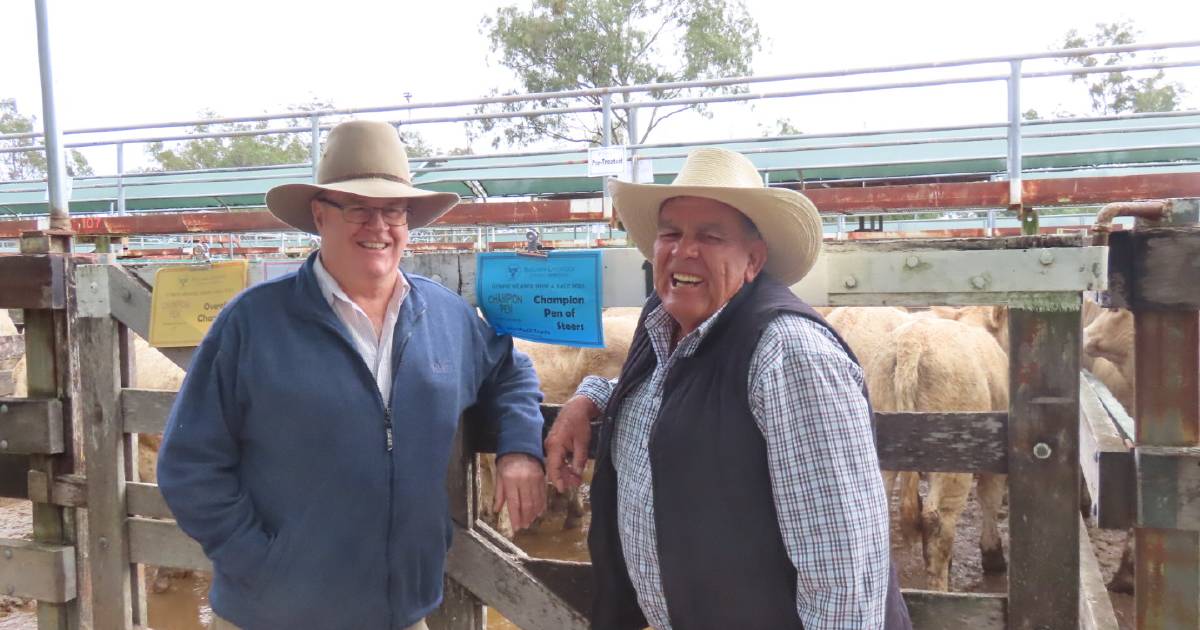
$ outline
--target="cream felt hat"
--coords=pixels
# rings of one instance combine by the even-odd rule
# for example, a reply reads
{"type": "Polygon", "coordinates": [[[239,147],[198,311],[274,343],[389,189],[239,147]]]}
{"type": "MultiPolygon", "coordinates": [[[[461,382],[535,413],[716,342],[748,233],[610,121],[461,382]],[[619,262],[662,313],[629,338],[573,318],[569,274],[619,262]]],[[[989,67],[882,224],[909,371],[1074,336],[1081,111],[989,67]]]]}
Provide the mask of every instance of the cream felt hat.
{"type": "Polygon", "coordinates": [[[271,188],[266,195],[267,208],[281,220],[305,232],[317,233],[310,206],[311,200],[323,191],[338,191],[378,199],[408,198],[408,228],[413,229],[426,226],[451,209],[459,200],[458,194],[425,190],[413,187],[405,148],[395,128],[386,122],[372,121],[349,121],[337,125],[329,133],[324,152],[319,163],[316,184],[285,184],[271,188]]]}
{"type": "Polygon", "coordinates": [[[766,187],[754,164],[742,154],[718,148],[701,148],[691,152],[672,184],[636,184],[613,180],[608,183],[614,207],[619,214],[629,237],[643,254],[652,261],[660,207],[669,198],[686,196],[712,199],[736,208],[754,223],[767,245],[768,253],[764,271],[786,285],[795,284],[810,271],[821,249],[823,232],[818,210],[808,198],[795,190],[766,187]]]}

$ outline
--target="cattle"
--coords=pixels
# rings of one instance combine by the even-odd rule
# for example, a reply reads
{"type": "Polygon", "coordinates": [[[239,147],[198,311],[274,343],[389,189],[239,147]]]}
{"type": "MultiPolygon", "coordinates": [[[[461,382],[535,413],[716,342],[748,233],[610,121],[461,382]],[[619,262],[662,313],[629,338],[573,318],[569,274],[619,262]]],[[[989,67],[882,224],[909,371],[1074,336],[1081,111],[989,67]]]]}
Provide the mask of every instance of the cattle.
{"type": "Polygon", "coordinates": [[[826,320],[844,339],[865,368],[869,358],[877,355],[884,346],[890,343],[892,331],[911,320],[912,316],[903,310],[892,307],[842,307],[831,310],[826,316],[826,320]]]}
{"type": "MultiPolygon", "coordinates": [[[[993,336],[983,329],[957,320],[934,317],[916,317],[892,331],[891,340],[868,363],[865,371],[876,411],[978,412],[1008,409],[1008,357],[993,336]]],[[[949,590],[949,568],[956,525],[966,503],[973,479],[971,474],[929,473],[929,492],[921,508],[920,527],[927,580],[929,588],[949,590]]],[[[998,517],[1006,481],[1001,475],[980,475],[978,490],[982,515],[980,547],[985,571],[1004,571],[1005,564],[998,526],[998,517]]],[[[910,479],[903,487],[911,491],[913,484],[910,479]]]]}
{"type": "MultiPolygon", "coordinates": [[[[516,349],[529,356],[538,375],[540,385],[546,404],[561,404],[571,397],[584,377],[592,375],[608,378],[616,378],[625,360],[641,310],[637,308],[610,308],[605,310],[603,319],[605,348],[579,348],[538,343],[517,339],[513,341],[516,349]]],[[[495,513],[492,509],[494,493],[494,455],[480,455],[480,512],[484,520],[492,524],[499,533],[511,539],[514,534],[507,512],[495,513]]],[[[579,528],[586,513],[583,497],[578,488],[561,493],[548,483],[547,514],[564,513],[563,529],[579,528]]],[[[585,479],[591,476],[585,471],[585,479]]]]}
{"type": "MultiPolygon", "coordinates": [[[[880,307],[876,308],[841,308],[832,310],[826,319],[842,335],[862,364],[876,411],[983,411],[1008,409],[1007,357],[1002,345],[1007,343],[1007,310],[992,307],[940,308],[910,314],[899,308],[880,307]]],[[[893,487],[899,481],[899,524],[902,535],[908,540],[921,539],[929,586],[948,590],[949,564],[955,529],[974,478],[969,474],[929,474],[929,491],[923,506],[918,494],[919,473],[883,471],[883,479],[890,498],[893,487]]],[[[985,571],[1002,573],[1006,566],[998,524],[1006,483],[1002,475],[980,474],[978,489],[983,515],[980,547],[985,571]]]]}
{"type": "Polygon", "coordinates": [[[930,308],[930,312],[940,318],[959,321],[982,328],[992,335],[1003,351],[1007,354],[1009,347],[1008,318],[1008,308],[1001,306],[978,306],[956,307],[934,306],[930,308]]]}
{"type": "MultiPolygon", "coordinates": [[[[825,316],[827,321],[847,343],[865,371],[873,358],[881,354],[885,347],[892,343],[892,331],[912,320],[913,316],[901,309],[892,307],[841,307],[830,310],[825,316]]],[[[898,478],[901,484],[899,513],[899,522],[902,534],[911,542],[919,537],[920,504],[917,485],[919,481],[917,473],[888,471],[884,470],[883,475],[884,485],[890,501],[893,488],[898,478]]]]}
{"type": "Polygon", "coordinates": [[[1115,309],[1102,311],[1085,327],[1083,334],[1083,351],[1092,361],[1092,371],[1110,390],[1131,415],[1135,411],[1134,403],[1135,371],[1134,320],[1132,312],[1124,309],[1115,309]]]}

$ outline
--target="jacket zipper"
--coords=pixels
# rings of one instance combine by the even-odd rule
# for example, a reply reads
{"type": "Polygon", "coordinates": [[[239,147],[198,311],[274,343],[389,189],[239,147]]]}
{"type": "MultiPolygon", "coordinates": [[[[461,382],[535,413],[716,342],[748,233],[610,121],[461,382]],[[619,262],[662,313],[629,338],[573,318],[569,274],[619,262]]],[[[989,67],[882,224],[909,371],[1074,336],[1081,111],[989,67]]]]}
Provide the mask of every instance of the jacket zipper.
{"type": "MultiPolygon", "coordinates": [[[[392,564],[391,543],[393,529],[394,513],[393,501],[395,489],[395,463],[394,458],[391,454],[394,447],[394,440],[392,410],[390,403],[384,401],[376,386],[376,391],[380,400],[384,403],[385,417],[385,441],[388,463],[388,489],[387,512],[388,516],[385,541],[385,560],[387,564],[387,569],[385,582],[388,611],[387,628],[393,628],[395,615],[391,596],[393,579],[391,568],[392,564]]],[[[392,390],[394,394],[396,381],[403,359],[403,355],[412,336],[415,327],[425,313],[427,309],[423,309],[416,313],[402,343],[396,350],[396,355],[393,359],[392,372],[392,390]]]]}
{"type": "MultiPolygon", "coordinates": [[[[367,372],[377,399],[384,411],[385,444],[388,462],[388,487],[387,510],[388,517],[385,538],[385,560],[387,564],[387,571],[385,583],[385,595],[388,605],[388,614],[387,627],[391,629],[394,619],[394,613],[391,597],[392,574],[391,569],[391,541],[394,517],[393,503],[395,479],[395,463],[391,453],[394,448],[394,435],[392,409],[389,403],[383,399],[370,368],[361,359],[359,362],[367,372]]],[[[399,372],[403,354],[414,332],[410,328],[393,359],[392,381],[394,390],[396,376],[399,372]]],[[[342,333],[336,325],[327,321],[323,323],[339,338],[349,345],[357,356],[359,350],[342,333]]],[[[412,328],[420,321],[427,309],[423,309],[416,313],[412,321],[412,328]]]]}
{"type": "Polygon", "coordinates": [[[385,406],[385,424],[386,446],[387,451],[391,452],[394,446],[393,427],[390,406],[385,406]]]}

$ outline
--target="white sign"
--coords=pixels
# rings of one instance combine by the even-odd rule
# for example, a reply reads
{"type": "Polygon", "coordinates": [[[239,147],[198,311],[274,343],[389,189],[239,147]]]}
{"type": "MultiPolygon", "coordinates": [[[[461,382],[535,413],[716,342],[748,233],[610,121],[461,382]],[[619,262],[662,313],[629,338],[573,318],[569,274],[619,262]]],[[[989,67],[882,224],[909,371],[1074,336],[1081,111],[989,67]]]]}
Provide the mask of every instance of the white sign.
{"type": "Polygon", "coordinates": [[[638,159],[636,162],[636,179],[632,178],[632,170],[631,165],[633,162],[626,163],[625,167],[619,177],[620,181],[635,183],[654,183],[653,159],[638,159]]]}
{"type": "Polygon", "coordinates": [[[596,177],[619,176],[624,172],[628,159],[626,146],[610,146],[608,147],[595,147],[589,148],[588,159],[588,177],[596,177]]]}

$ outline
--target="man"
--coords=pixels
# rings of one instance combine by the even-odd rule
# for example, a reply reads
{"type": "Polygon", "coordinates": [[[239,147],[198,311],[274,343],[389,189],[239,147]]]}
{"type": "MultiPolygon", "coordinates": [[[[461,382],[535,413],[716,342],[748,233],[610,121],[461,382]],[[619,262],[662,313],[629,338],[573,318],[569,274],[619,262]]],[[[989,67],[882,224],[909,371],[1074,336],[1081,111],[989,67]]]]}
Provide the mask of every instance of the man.
{"type": "Polygon", "coordinates": [[[576,485],[587,456],[590,420],[602,416],[592,495],[593,516],[589,542],[597,583],[591,622],[600,630],[642,629],[647,624],[658,630],[881,628],[911,627],[890,566],[887,506],[880,477],[862,371],[839,336],[789,290],[813,265],[821,246],[821,223],[815,207],[799,192],[764,187],[754,165],[743,156],[716,148],[693,151],[672,186],[611,182],[610,189],[630,238],[653,263],[655,295],[648,299],[624,368],[615,383],[590,377],[563,408],[546,441],[549,477],[559,486],[576,485]]]}
{"type": "Polygon", "coordinates": [[[433,281],[398,270],[410,230],[427,225],[456,204],[458,196],[412,188],[403,144],[387,123],[356,121],[337,125],[330,133],[315,185],[288,184],[267,192],[270,212],[296,228],[321,235],[321,246],[296,273],[246,290],[223,309],[196,353],[169,418],[158,466],[159,485],[180,526],[201,544],[215,567],[210,600],[220,623],[252,630],[307,629],[425,629],[423,618],[441,602],[445,556],[452,534],[445,481],[452,443],[462,411],[477,402],[500,426],[496,507],[506,502],[515,527],[526,527],[544,507],[538,382],[527,357],[513,351],[511,337],[497,335],[463,299],[433,281]]]}

